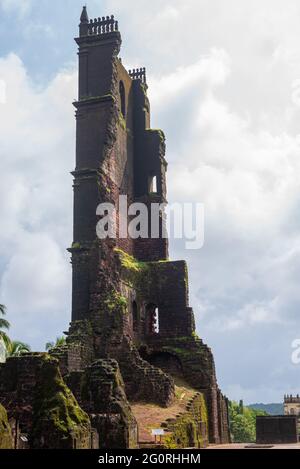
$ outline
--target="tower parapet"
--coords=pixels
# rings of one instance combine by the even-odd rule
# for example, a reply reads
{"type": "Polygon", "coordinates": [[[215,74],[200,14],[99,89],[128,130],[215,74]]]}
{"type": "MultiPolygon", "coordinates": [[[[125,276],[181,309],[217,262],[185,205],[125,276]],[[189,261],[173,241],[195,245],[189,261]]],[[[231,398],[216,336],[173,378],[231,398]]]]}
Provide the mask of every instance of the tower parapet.
{"type": "Polygon", "coordinates": [[[292,404],[297,403],[295,404],[300,404],[300,397],[298,393],[296,396],[290,395],[284,395],[284,403],[288,404],[292,404]]]}
{"type": "Polygon", "coordinates": [[[115,20],[113,15],[109,16],[100,18],[91,19],[88,28],[88,35],[97,35],[109,33],[118,31],[118,21],[115,20]]]}
{"type": "Polygon", "coordinates": [[[79,24],[80,32],[80,37],[94,35],[101,35],[118,31],[118,21],[115,20],[114,15],[95,18],[96,19],[89,19],[86,7],[84,5],[80,20],[80,26],[79,24]]]}
{"type": "Polygon", "coordinates": [[[146,69],[144,66],[143,68],[133,69],[134,70],[129,70],[129,75],[132,79],[133,80],[141,80],[142,82],[142,83],[146,84],[146,69]]]}

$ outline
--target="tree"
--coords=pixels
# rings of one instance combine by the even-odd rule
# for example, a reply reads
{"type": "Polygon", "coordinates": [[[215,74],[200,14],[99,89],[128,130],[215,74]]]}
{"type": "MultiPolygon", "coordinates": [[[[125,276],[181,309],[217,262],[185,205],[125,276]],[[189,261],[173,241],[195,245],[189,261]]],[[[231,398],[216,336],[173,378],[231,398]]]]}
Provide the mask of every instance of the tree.
{"type": "Polygon", "coordinates": [[[2,340],[6,349],[8,349],[11,345],[11,341],[5,331],[9,330],[10,326],[10,323],[4,318],[2,317],[6,315],[6,308],[4,305],[0,304],[0,340],[2,340]]]}
{"type": "Polygon", "coordinates": [[[31,347],[28,345],[22,342],[18,341],[12,341],[7,349],[7,357],[17,357],[22,355],[23,354],[31,351],[31,347]]]}
{"type": "Polygon", "coordinates": [[[244,405],[243,400],[240,400],[239,405],[239,412],[240,414],[244,414],[244,405]]]}
{"type": "Polygon", "coordinates": [[[57,336],[55,344],[54,342],[48,342],[45,347],[46,351],[48,351],[54,348],[62,346],[66,344],[66,338],[64,337],[58,337],[57,336]]]}
{"type": "Polygon", "coordinates": [[[243,405],[241,400],[240,403],[230,402],[229,408],[230,424],[230,429],[234,442],[241,443],[251,443],[256,441],[256,416],[261,415],[267,415],[266,412],[252,409],[243,405]]]}

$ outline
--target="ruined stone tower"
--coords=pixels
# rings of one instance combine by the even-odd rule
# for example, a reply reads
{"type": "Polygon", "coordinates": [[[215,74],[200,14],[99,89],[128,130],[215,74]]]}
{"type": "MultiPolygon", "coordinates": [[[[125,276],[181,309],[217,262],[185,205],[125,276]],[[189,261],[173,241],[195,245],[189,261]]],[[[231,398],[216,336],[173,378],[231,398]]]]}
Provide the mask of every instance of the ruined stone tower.
{"type": "MultiPolygon", "coordinates": [[[[184,261],[170,262],[168,254],[168,242],[164,235],[164,211],[160,211],[156,236],[125,237],[117,220],[114,238],[98,239],[96,227],[103,214],[97,216],[99,204],[106,203],[119,209],[119,196],[126,196],[126,208],[140,201],[149,208],[156,204],[166,204],[166,181],[165,138],[162,131],[150,129],[150,105],[147,95],[146,69],[142,68],[127,72],[118,56],[122,44],[117,21],[112,16],[89,20],[85,6],[81,16],[77,43],[79,47],[79,96],[75,103],[77,124],[76,161],[74,175],[74,239],[70,249],[73,272],[72,318],[65,345],[53,348],[49,353],[30,353],[8,359],[0,368],[0,443],[7,448],[136,448],[144,444],[140,435],[144,419],[139,419],[138,406],[155,408],[161,428],[166,430],[165,448],[203,447],[209,443],[225,443],[229,441],[228,404],[217,385],[214,361],[211,351],[195,333],[194,314],[189,302],[187,265],[184,261]],[[161,417],[165,408],[176,410],[171,419],[161,417]],[[181,402],[187,392],[188,398],[181,402]]],[[[154,226],[149,218],[148,236],[154,226]]]]}
{"type": "MultiPolygon", "coordinates": [[[[74,241],[72,253],[73,259],[73,297],[72,320],[90,318],[92,295],[98,276],[92,278],[86,255],[92,249],[97,238],[95,228],[97,223],[96,210],[99,203],[112,202],[117,208],[119,195],[127,195],[129,204],[133,202],[143,202],[149,205],[153,202],[160,203],[166,202],[166,181],[165,140],[162,132],[150,129],[150,105],[147,96],[146,74],[145,69],[134,70],[128,73],[118,57],[121,45],[121,36],[118,30],[118,24],[113,17],[100,18],[88,21],[86,8],[81,15],[80,37],[75,40],[79,46],[79,98],[76,104],[77,132],[76,168],[74,172],[74,241]],[[156,188],[154,193],[153,186],[154,180],[156,188]]],[[[168,256],[167,240],[162,238],[146,240],[142,239],[132,240],[119,237],[114,244],[140,261],[153,261],[166,260],[168,256]]]]}
{"type": "MultiPolygon", "coordinates": [[[[77,124],[76,161],[74,175],[74,239],[70,249],[73,272],[72,318],[65,345],[53,348],[49,353],[31,353],[8,359],[0,368],[0,447],[12,448],[131,448],[144,447],[141,435],[143,423],[137,410],[140,405],[156,410],[160,427],[166,430],[165,448],[203,447],[209,443],[225,443],[230,440],[228,420],[228,403],[218,387],[212,353],[196,334],[193,310],[189,305],[187,263],[169,261],[168,242],[164,235],[164,211],[160,211],[156,236],[125,237],[121,227],[122,222],[116,221],[114,238],[98,239],[96,227],[103,214],[97,217],[97,207],[102,203],[111,204],[119,211],[119,196],[126,196],[126,208],[140,201],[149,208],[156,204],[166,204],[166,181],[165,138],[162,131],[150,129],[150,105],[147,95],[146,70],[142,68],[127,72],[118,56],[122,44],[117,21],[112,16],[89,20],[85,6],[81,16],[77,42],[79,49],[79,96],[75,103],[77,124]],[[162,418],[164,408],[175,409],[172,418],[162,418]],[[188,398],[181,402],[187,392],[188,398]]],[[[149,218],[148,236],[154,226],[149,218]]]]}
{"type": "MultiPolygon", "coordinates": [[[[168,255],[168,240],[163,236],[164,212],[160,212],[156,237],[130,237],[121,235],[120,224],[116,222],[116,238],[99,239],[95,230],[99,219],[97,208],[101,203],[111,204],[119,210],[119,196],[127,196],[126,206],[142,201],[149,209],[154,204],[166,204],[166,179],[165,138],[162,131],[150,129],[150,104],[147,95],[146,69],[140,68],[128,72],[119,57],[121,38],[117,21],[112,16],[89,20],[85,6],[81,16],[77,42],[79,49],[79,96],[75,103],[77,128],[76,149],[76,165],[74,173],[74,239],[70,249],[73,273],[72,318],[65,345],[51,349],[50,355],[37,353],[10,359],[0,366],[0,403],[6,408],[9,421],[13,421],[15,447],[22,447],[21,433],[26,436],[30,448],[137,448],[141,441],[134,407],[139,403],[155,405],[159,414],[178,399],[176,392],[183,384],[188,390],[190,397],[181,413],[158,423],[167,431],[169,447],[204,447],[208,442],[225,443],[230,441],[227,400],[218,388],[212,351],[196,336],[193,310],[189,305],[188,276],[185,261],[171,262],[168,255]]],[[[153,227],[149,219],[149,236],[153,227]]]]}
{"type": "Polygon", "coordinates": [[[205,395],[209,417],[209,439],[213,442],[229,441],[227,404],[217,386],[213,356],[210,350],[195,334],[194,315],[189,303],[187,267],[185,261],[173,262],[168,260],[168,240],[162,237],[163,213],[160,222],[160,235],[155,239],[132,239],[119,237],[118,225],[116,239],[98,240],[95,228],[99,219],[96,214],[97,205],[104,202],[113,203],[118,209],[119,195],[127,195],[129,204],[142,201],[147,205],[166,202],[166,179],[165,138],[162,131],[150,129],[150,104],[147,95],[146,70],[142,68],[127,72],[119,56],[122,40],[117,21],[112,16],[89,20],[85,6],[81,16],[77,42],[79,49],[79,98],[75,103],[77,124],[76,167],[74,173],[74,241],[71,249],[73,272],[72,320],[68,342],[80,342],[81,354],[75,367],[82,369],[98,358],[113,358],[117,360],[125,383],[126,394],[130,401],[143,400],[168,406],[174,397],[174,376],[179,376],[205,395]]]}

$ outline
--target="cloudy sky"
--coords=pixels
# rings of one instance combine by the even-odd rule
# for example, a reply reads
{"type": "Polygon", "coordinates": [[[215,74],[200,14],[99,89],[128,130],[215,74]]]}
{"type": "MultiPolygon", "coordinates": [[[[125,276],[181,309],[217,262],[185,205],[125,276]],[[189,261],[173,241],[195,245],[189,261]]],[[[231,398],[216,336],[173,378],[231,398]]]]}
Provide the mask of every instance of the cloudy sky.
{"type": "MultiPolygon", "coordinates": [[[[300,366],[293,365],[291,358],[293,340],[300,338],[300,73],[300,4],[298,0],[153,0],[88,0],[90,17],[114,14],[118,18],[123,39],[122,58],[127,67],[146,66],[148,71],[149,92],[152,102],[152,126],[164,129],[167,136],[169,169],[168,178],[169,202],[192,201],[205,204],[205,246],[199,251],[186,251],[182,242],[171,242],[172,258],[186,258],[190,268],[191,300],[196,315],[198,333],[214,350],[219,383],[230,398],[254,402],[280,402],[284,393],[298,393],[300,389],[300,366]]],[[[0,179],[0,302],[6,304],[14,338],[30,343],[34,349],[43,349],[46,342],[54,338],[67,328],[70,316],[71,273],[67,248],[72,243],[72,179],[69,173],[74,167],[74,110],[71,103],[76,96],[76,46],[74,42],[83,0],[0,0],[0,179]]]]}

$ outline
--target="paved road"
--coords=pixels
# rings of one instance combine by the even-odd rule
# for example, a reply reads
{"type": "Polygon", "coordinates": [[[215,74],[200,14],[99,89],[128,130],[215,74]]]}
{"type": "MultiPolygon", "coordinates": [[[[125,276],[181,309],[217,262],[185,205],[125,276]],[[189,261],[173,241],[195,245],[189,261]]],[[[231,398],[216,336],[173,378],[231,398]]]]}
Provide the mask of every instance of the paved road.
{"type": "Polygon", "coordinates": [[[208,449],[226,450],[231,449],[239,449],[237,450],[249,449],[249,447],[252,449],[291,449],[300,450],[300,443],[296,443],[298,444],[284,444],[268,445],[262,446],[250,444],[240,444],[218,445],[219,446],[210,445],[208,449]]]}

